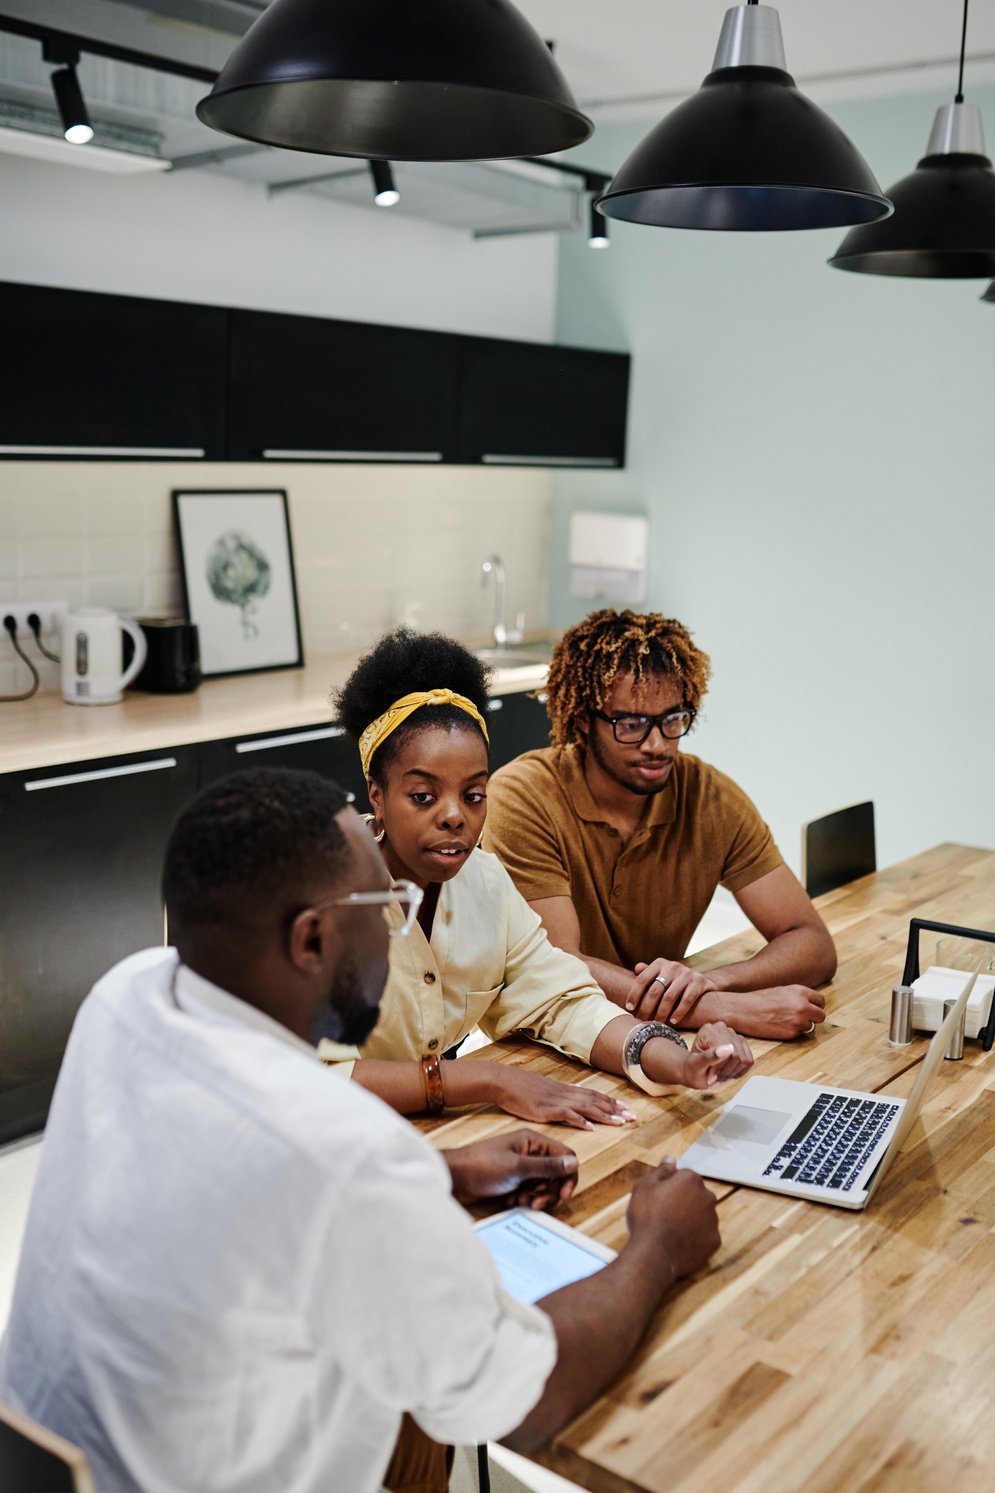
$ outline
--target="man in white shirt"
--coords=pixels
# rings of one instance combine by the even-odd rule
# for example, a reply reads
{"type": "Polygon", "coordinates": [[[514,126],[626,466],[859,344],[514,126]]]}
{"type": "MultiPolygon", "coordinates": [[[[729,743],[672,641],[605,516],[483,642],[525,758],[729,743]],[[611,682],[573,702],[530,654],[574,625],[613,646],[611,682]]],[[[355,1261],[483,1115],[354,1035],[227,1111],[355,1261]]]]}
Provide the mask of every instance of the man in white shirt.
{"type": "Polygon", "coordinates": [[[369,1493],[379,1488],[405,1410],[438,1441],[506,1440],[524,1451],[539,1445],[599,1393],[627,1359],[666,1289],[718,1247],[714,1202],[698,1178],[665,1164],[633,1193],[629,1246],[603,1271],[528,1308],[508,1298],[458,1202],[493,1195],[544,1207],[573,1190],[577,1159],[561,1144],[527,1131],[443,1154],[359,1085],[334,1082],[315,1056],[317,1038],[360,1042],[373,1026],[387,970],[387,931],[380,904],[395,896],[371,837],[336,785],[309,774],[256,771],[215,783],[180,816],[167,849],[163,886],[175,948],[147,950],[122,962],[94,987],[76,1020],[53,1103],[0,1364],[0,1396],[87,1451],[99,1493],[369,1493]]]}

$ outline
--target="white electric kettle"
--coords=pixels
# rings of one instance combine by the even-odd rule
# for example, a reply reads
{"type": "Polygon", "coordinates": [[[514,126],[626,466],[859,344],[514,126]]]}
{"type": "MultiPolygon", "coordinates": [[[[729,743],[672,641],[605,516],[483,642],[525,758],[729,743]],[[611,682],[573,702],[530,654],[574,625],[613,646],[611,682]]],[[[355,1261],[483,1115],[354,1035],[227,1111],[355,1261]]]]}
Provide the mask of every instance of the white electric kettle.
{"type": "Polygon", "coordinates": [[[61,671],[63,699],[68,703],[89,705],[121,702],[123,688],[134,679],[145,662],[147,650],[145,637],[138,625],[126,618],[120,618],[110,609],[99,607],[80,607],[63,615],[61,634],[61,671]],[[122,640],[125,632],[134,640],[134,655],[127,669],[122,669],[122,640]]]}

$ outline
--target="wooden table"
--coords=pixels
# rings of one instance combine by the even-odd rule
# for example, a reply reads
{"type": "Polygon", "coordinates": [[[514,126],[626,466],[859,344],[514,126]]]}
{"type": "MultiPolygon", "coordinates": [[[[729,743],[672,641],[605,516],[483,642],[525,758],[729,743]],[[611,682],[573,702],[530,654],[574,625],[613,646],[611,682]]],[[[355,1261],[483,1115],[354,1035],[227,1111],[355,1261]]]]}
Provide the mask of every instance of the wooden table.
{"type": "MultiPolygon", "coordinates": [[[[901,1493],[971,1493],[995,1489],[995,1057],[968,1041],[963,1061],[943,1063],[907,1146],[863,1214],[716,1183],[723,1245],[707,1270],[672,1291],[627,1372],[537,1460],[596,1493],[739,1490],[743,1493],[852,1493],[869,1489],[901,1493]]],[[[995,852],[945,844],[821,898],[819,905],[837,942],[840,969],[828,993],[828,1020],[814,1037],[783,1044],[755,1042],[756,1071],[906,1095],[928,1038],[899,1049],[888,1044],[890,989],[900,980],[910,917],[919,916],[981,928],[995,928],[995,852]]],[[[624,1244],[626,1198],[634,1182],[666,1154],[681,1154],[725,1099],[691,1094],[653,1100],[605,1074],[584,1081],[624,1096],[640,1122],[623,1130],[551,1131],[574,1144],[581,1159],[580,1185],[562,1218],[617,1249],[624,1244]]],[[[503,1115],[478,1111],[427,1125],[436,1141],[453,1146],[520,1124],[503,1115]]],[[[576,1081],[576,1065],[530,1043],[505,1042],[478,1053],[576,1081]]],[[[759,946],[758,935],[747,933],[691,961],[700,965],[746,957],[759,946]]],[[[923,968],[932,960],[931,935],[922,935],[923,968]]]]}

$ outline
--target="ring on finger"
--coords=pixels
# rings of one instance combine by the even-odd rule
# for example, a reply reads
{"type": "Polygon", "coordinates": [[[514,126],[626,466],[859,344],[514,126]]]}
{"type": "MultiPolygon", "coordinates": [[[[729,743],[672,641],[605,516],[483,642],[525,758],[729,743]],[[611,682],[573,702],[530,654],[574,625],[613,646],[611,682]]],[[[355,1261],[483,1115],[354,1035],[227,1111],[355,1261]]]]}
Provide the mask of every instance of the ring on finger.
{"type": "Polygon", "coordinates": [[[669,982],[659,975],[654,977],[652,983],[660,983],[662,987],[665,991],[668,987],[669,982]]]}
{"type": "Polygon", "coordinates": [[[813,1021],[803,1030],[802,1035],[811,1035],[815,1030],[816,1023],[813,1021]]]}

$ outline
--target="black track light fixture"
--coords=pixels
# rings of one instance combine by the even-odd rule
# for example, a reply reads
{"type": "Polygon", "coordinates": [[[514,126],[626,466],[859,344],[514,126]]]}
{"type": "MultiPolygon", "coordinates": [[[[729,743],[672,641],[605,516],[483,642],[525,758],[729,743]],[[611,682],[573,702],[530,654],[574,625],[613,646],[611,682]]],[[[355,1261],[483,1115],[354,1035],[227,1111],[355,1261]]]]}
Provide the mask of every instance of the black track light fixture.
{"type": "Polygon", "coordinates": [[[389,207],[395,205],[399,200],[400,195],[396,187],[392,169],[390,163],[384,160],[371,160],[369,164],[374,190],[374,202],[381,207],[389,207]]]}
{"type": "Polygon", "coordinates": [[[72,144],[88,144],[93,138],[94,133],[82,93],[76,70],[79,63],[79,51],[62,40],[50,39],[42,43],[43,61],[57,65],[57,70],[52,73],[51,78],[54,93],[62,123],[65,139],[72,144]]]}
{"type": "Polygon", "coordinates": [[[597,206],[592,196],[589,205],[589,220],[588,245],[592,248],[607,248],[610,244],[608,222],[597,206]]]}
{"type": "Polygon", "coordinates": [[[856,228],[847,235],[829,262],[833,267],[865,274],[935,278],[986,278],[995,274],[995,173],[986,154],[980,109],[963,101],[963,86],[968,0],[964,0],[958,87],[954,102],[937,110],[925,155],[913,171],[888,190],[896,211],[889,221],[856,228]]]}
{"type": "Polygon", "coordinates": [[[711,72],[697,92],[669,113],[629,155],[596,205],[609,217],[656,226],[718,230],[789,230],[865,223],[886,216],[892,208],[866,162],[837,124],[799,91],[787,69],[777,9],[750,1],[726,11],[711,72]]]}
{"type": "Polygon", "coordinates": [[[272,0],[236,47],[211,90],[195,110],[203,123],[237,137],[306,152],[405,161],[456,161],[540,155],[561,151],[590,137],[592,124],[580,111],[546,43],[509,0],[328,0],[272,0]]]}
{"type": "Polygon", "coordinates": [[[980,299],[984,302],[991,303],[995,303],[995,279],[984,294],[980,299]]]}

